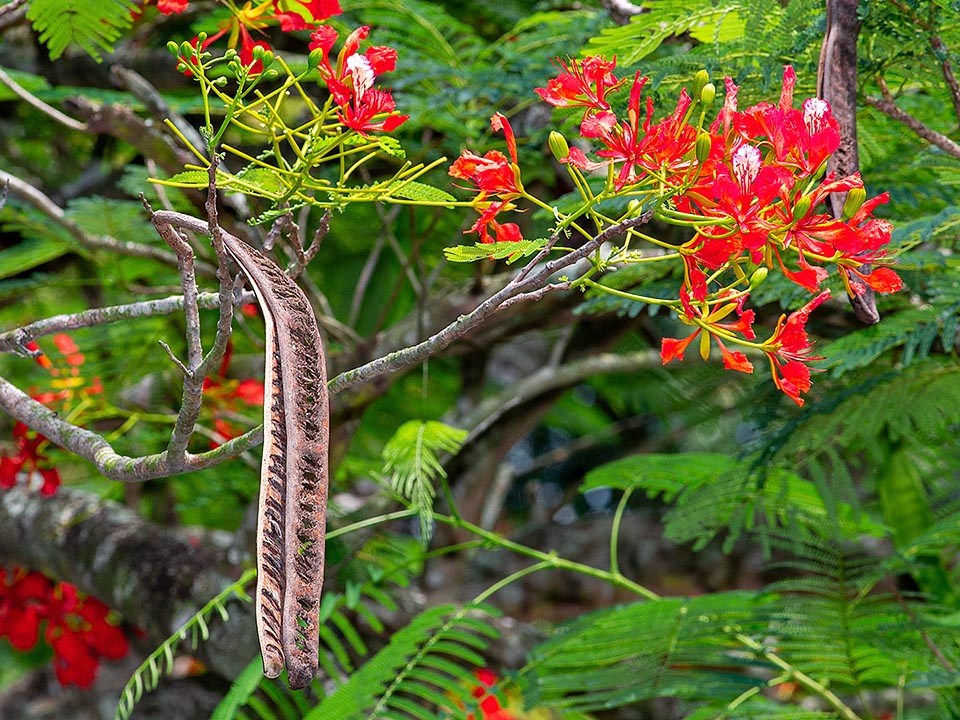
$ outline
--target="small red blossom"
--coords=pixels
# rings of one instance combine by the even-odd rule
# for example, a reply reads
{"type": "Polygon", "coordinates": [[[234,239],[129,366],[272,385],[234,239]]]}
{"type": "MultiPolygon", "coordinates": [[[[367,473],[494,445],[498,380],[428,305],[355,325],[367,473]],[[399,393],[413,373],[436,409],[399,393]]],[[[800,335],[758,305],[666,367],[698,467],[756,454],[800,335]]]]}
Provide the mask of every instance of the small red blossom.
{"type": "Polygon", "coordinates": [[[588,111],[610,110],[610,106],[606,99],[608,93],[619,88],[626,80],[617,80],[612,71],[616,68],[616,59],[608,61],[601,56],[589,56],[581,62],[570,57],[565,61],[558,58],[553,61],[555,66],[562,71],[558,76],[549,80],[546,88],[536,88],[535,92],[546,102],[557,107],[583,107],[588,111]]]}
{"type": "Polygon", "coordinates": [[[16,454],[0,456],[0,488],[8,489],[16,486],[20,473],[26,473],[28,478],[39,478],[41,482],[40,493],[44,496],[51,496],[55,494],[62,481],[59,471],[51,465],[48,456],[43,453],[43,449],[49,442],[47,438],[29,429],[24,423],[18,422],[14,425],[13,432],[16,454]]]}
{"type": "Polygon", "coordinates": [[[685,288],[681,288],[680,295],[682,309],[679,313],[681,321],[697,327],[690,335],[683,339],[663,338],[661,342],[661,360],[664,365],[675,359],[682,361],[687,348],[695,338],[700,337],[700,355],[705,361],[709,356],[710,340],[715,341],[720,349],[725,368],[751,374],[754,367],[742,352],[729,350],[722,340],[737,342],[739,334],[748,340],[754,339],[755,335],[752,326],[755,318],[753,310],[742,310],[746,295],[734,300],[719,299],[713,303],[717,306],[711,309],[709,302],[693,303],[685,288]],[[734,322],[721,322],[735,312],[738,317],[734,322]]]}
{"type": "Polygon", "coordinates": [[[339,108],[338,116],[343,124],[361,134],[372,131],[391,132],[405,122],[410,116],[394,114],[395,102],[390,92],[374,85],[379,76],[395,69],[397,57],[396,50],[385,46],[370,46],[362,55],[358,52],[361,41],[368,37],[370,30],[366,25],[360,27],[348,35],[334,65],[331,61],[330,54],[339,34],[328,26],[322,26],[312,33],[308,48],[312,51],[320,51],[317,65],[319,73],[339,108]]]}
{"type": "Polygon", "coordinates": [[[781,316],[774,332],[768,340],[763,343],[763,348],[769,359],[773,378],[778,388],[800,406],[805,403],[800,394],[809,391],[811,384],[808,363],[823,358],[811,354],[813,345],[807,334],[806,325],[812,312],[830,297],[830,290],[824,290],[800,309],[787,316],[781,316]]]}
{"type": "Polygon", "coordinates": [[[487,668],[477,670],[474,674],[478,683],[471,692],[472,697],[479,700],[479,716],[477,717],[472,713],[467,714],[467,720],[518,720],[515,715],[500,706],[500,700],[491,692],[498,681],[497,675],[487,668]]]}
{"type": "Polygon", "coordinates": [[[204,396],[215,413],[213,422],[215,431],[218,437],[210,441],[211,450],[217,447],[225,441],[243,434],[244,430],[234,423],[223,418],[221,414],[235,411],[239,404],[252,407],[263,406],[265,389],[264,385],[260,380],[249,378],[238,381],[227,378],[233,354],[233,345],[230,341],[216,376],[205,378],[203,385],[204,396]]]}
{"type": "Polygon", "coordinates": [[[166,15],[174,14],[178,14],[186,10],[189,4],[189,0],[157,0],[157,7],[160,12],[166,15]]]}

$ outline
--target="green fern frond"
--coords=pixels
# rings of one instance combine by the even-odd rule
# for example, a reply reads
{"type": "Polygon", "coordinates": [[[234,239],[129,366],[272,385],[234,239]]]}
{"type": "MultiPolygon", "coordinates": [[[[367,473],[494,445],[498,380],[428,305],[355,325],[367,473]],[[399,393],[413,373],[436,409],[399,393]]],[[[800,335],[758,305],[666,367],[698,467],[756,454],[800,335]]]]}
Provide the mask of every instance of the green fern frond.
{"type": "Polygon", "coordinates": [[[498,259],[506,259],[510,263],[538,252],[545,246],[546,240],[541,238],[532,240],[525,239],[515,242],[509,242],[477,243],[472,246],[457,246],[444,248],[444,253],[447,259],[452,262],[473,262],[489,258],[498,259]]]}
{"type": "Polygon", "coordinates": [[[174,651],[181,642],[189,638],[193,650],[209,637],[208,619],[216,612],[224,622],[230,618],[225,604],[233,598],[249,601],[245,588],[256,576],[256,569],[247,569],[237,581],[231,584],[215,596],[149,655],[133,674],[123,689],[115,714],[115,720],[128,720],[144,692],[150,692],[158,686],[161,677],[173,671],[174,651]]]}
{"type": "Polygon", "coordinates": [[[239,711],[248,701],[250,697],[258,688],[263,678],[262,661],[259,656],[251,661],[235,680],[227,694],[217,706],[211,716],[211,720],[233,720],[237,715],[239,711]]]}
{"type": "Polygon", "coordinates": [[[384,472],[390,475],[393,488],[417,509],[420,519],[422,540],[427,543],[432,531],[432,512],[435,493],[433,483],[439,478],[446,478],[446,473],[437,454],[441,452],[456,453],[467,435],[466,431],[434,421],[409,421],[400,426],[385,446],[382,455],[384,462],[384,472]]]}
{"type": "Polygon", "coordinates": [[[375,720],[379,718],[435,718],[427,707],[432,706],[452,717],[465,718],[464,708],[472,702],[471,691],[474,680],[470,666],[481,666],[487,643],[498,634],[489,620],[499,613],[491,606],[474,604],[461,607],[445,605],[427,609],[392,636],[389,644],[368,661],[344,683],[331,693],[306,716],[305,720],[325,720],[332,717],[341,720],[375,720]]]}
{"type": "Polygon", "coordinates": [[[894,686],[904,673],[924,667],[921,635],[899,603],[891,595],[875,590],[888,573],[882,559],[853,552],[824,540],[811,538],[801,541],[795,537],[774,542],[794,556],[773,566],[790,572],[791,576],[768,585],[765,590],[780,595],[770,614],[772,632],[777,636],[777,653],[796,668],[835,687],[856,691],[874,686],[894,686]]]}
{"type": "Polygon", "coordinates": [[[745,659],[730,632],[731,626],[750,633],[760,630],[758,609],[763,603],[754,593],[730,592],[685,599],[675,598],[620,606],[590,613],[563,627],[531,652],[527,665],[519,671],[518,680],[527,703],[587,712],[618,707],[650,698],[668,696],[692,700],[733,699],[748,689],[764,685],[754,671],[765,663],[745,659]]]}
{"type": "Polygon", "coordinates": [[[829,525],[841,536],[851,538],[866,532],[883,535],[885,529],[849,503],[839,502],[828,505],[816,485],[788,470],[774,467],[758,472],[752,459],[712,453],[681,453],[677,454],[642,454],[623,458],[590,471],[580,491],[603,487],[644,490],[650,498],[659,496],[671,506],[664,517],[665,536],[677,543],[695,541],[698,548],[724,529],[731,531],[725,546],[730,545],[743,529],[752,529],[763,519],[768,527],[784,527],[797,523],[809,529],[829,525]]]}
{"type": "Polygon", "coordinates": [[[110,53],[113,49],[113,43],[123,31],[131,26],[131,13],[139,8],[137,4],[128,0],[31,0],[27,14],[27,18],[39,34],[39,41],[47,45],[51,61],[58,59],[71,43],[76,43],[98,62],[102,61],[100,51],[110,53]]]}

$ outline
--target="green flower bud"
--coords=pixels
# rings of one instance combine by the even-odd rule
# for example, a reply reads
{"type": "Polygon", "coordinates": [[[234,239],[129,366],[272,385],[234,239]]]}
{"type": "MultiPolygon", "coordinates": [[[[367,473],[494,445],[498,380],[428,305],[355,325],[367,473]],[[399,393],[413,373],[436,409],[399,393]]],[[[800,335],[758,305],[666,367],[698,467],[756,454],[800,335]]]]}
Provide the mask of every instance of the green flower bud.
{"type": "Polygon", "coordinates": [[[193,47],[189,41],[185,41],[180,44],[179,49],[178,55],[185,58],[189,58],[193,57],[197,49],[193,47]]]}
{"type": "Polygon", "coordinates": [[[166,45],[167,51],[176,56],[180,54],[180,48],[177,43],[173,41],[169,41],[166,45]]]}
{"type": "Polygon", "coordinates": [[[709,81],[709,74],[705,69],[701,69],[695,74],[692,91],[692,97],[696,98],[699,97],[703,89],[709,81]]]}
{"type": "Polygon", "coordinates": [[[866,199],[866,192],[864,188],[853,188],[848,193],[842,211],[842,216],[844,220],[850,219],[862,206],[866,199]]]}
{"type": "Polygon", "coordinates": [[[224,53],[223,58],[228,61],[233,60],[238,57],[238,52],[233,48],[228,48],[224,53]]]}
{"type": "Polygon", "coordinates": [[[703,164],[709,157],[712,146],[712,137],[706,132],[701,132],[697,138],[695,146],[695,153],[698,163],[703,164]]]}
{"type": "Polygon", "coordinates": [[[222,76],[212,81],[212,84],[217,86],[222,87],[226,86],[228,81],[226,77],[222,76]]]}
{"type": "Polygon", "coordinates": [[[704,86],[700,94],[700,102],[706,107],[710,106],[713,102],[716,96],[716,86],[712,83],[706,83],[704,86]]]}
{"type": "Polygon", "coordinates": [[[308,68],[312,70],[318,67],[320,63],[323,56],[324,52],[320,47],[311,51],[308,56],[308,68]]]}
{"type": "Polygon", "coordinates": [[[271,68],[264,71],[262,77],[267,80],[272,80],[276,78],[279,74],[277,70],[271,68]]]}
{"type": "Polygon", "coordinates": [[[550,131],[548,138],[548,145],[553,155],[557,161],[565,160],[569,154],[569,146],[564,136],[560,133],[556,131],[550,131]]]}
{"type": "Polygon", "coordinates": [[[760,266],[751,274],[749,282],[749,289],[751,292],[757,288],[764,281],[768,274],[768,268],[765,266],[760,266]]]}
{"type": "Polygon", "coordinates": [[[809,195],[805,195],[800,197],[794,206],[793,213],[794,220],[798,220],[805,217],[809,212],[811,204],[811,200],[809,195]]]}

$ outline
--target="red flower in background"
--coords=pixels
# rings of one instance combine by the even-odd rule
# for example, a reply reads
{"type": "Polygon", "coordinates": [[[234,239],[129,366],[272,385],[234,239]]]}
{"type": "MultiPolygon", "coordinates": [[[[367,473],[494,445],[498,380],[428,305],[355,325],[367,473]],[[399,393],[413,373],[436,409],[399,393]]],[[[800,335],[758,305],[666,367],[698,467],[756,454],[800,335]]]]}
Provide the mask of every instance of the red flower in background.
{"type": "MultiPolygon", "coordinates": [[[[82,375],[81,367],[86,359],[72,338],[65,334],[56,334],[52,340],[62,356],[56,362],[42,352],[35,342],[26,343],[27,349],[37,352],[36,363],[51,373],[50,389],[41,391],[34,388],[30,393],[33,399],[46,405],[57,404],[62,411],[69,411],[76,400],[83,401],[103,391],[99,378],[88,379],[82,375]]],[[[13,429],[14,453],[0,455],[0,488],[10,488],[15,486],[21,474],[26,472],[27,480],[39,478],[41,482],[40,491],[42,495],[49,496],[54,494],[61,483],[60,473],[51,463],[44,450],[49,443],[48,439],[20,422],[15,422],[13,429]]]]}
{"type": "Polygon", "coordinates": [[[475,718],[473,713],[467,713],[467,720],[517,720],[516,716],[501,707],[500,702],[496,696],[490,693],[498,681],[497,675],[487,668],[477,670],[474,674],[479,684],[471,692],[473,697],[480,700],[479,707],[479,717],[475,718]]]}
{"type": "Polygon", "coordinates": [[[226,379],[232,359],[233,343],[229,342],[218,372],[215,377],[205,379],[203,385],[204,397],[213,408],[215,415],[213,422],[214,430],[222,440],[211,439],[210,444],[211,449],[218,447],[223,440],[228,440],[243,434],[244,430],[238,425],[222,416],[237,411],[238,404],[249,406],[263,406],[265,387],[261,381],[251,378],[240,380],[226,379]]]}
{"type": "Polygon", "coordinates": [[[118,659],[128,652],[127,639],[121,628],[110,620],[110,609],[98,600],[81,594],[69,583],[55,583],[40,573],[17,568],[8,571],[0,567],[0,637],[6,637],[14,648],[23,651],[31,649],[38,642],[40,625],[45,621],[44,640],[53,648],[55,673],[62,686],[73,684],[84,688],[92,685],[102,659],[118,659]]]}

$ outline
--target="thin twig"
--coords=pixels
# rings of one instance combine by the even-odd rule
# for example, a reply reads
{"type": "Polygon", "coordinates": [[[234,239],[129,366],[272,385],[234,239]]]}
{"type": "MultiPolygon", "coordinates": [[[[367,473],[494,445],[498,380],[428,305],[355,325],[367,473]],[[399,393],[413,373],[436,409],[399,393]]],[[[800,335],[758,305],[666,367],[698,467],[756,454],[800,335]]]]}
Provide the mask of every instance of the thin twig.
{"type": "MultiPolygon", "coordinates": [[[[108,307],[94,308],[75,313],[56,315],[4,332],[0,333],[0,352],[11,352],[23,355],[25,344],[40,337],[113,323],[120,321],[169,315],[182,312],[184,305],[184,300],[181,294],[158,299],[108,307]]],[[[219,293],[206,292],[198,295],[197,304],[202,309],[213,309],[219,307],[219,293]]],[[[232,299],[233,305],[240,306],[252,302],[255,296],[252,291],[246,291],[232,299]]]]}
{"type": "Polygon", "coordinates": [[[0,67],[0,82],[26,103],[72,130],[79,132],[88,132],[88,125],[66,115],[38,98],[20,85],[0,67]]]}
{"type": "Polygon", "coordinates": [[[882,112],[892,119],[905,125],[921,138],[926,140],[956,158],[960,159],[960,145],[941,133],[930,128],[917,118],[902,110],[896,105],[892,95],[884,82],[879,80],[883,99],[868,95],[863,98],[867,104],[882,112]]]}

